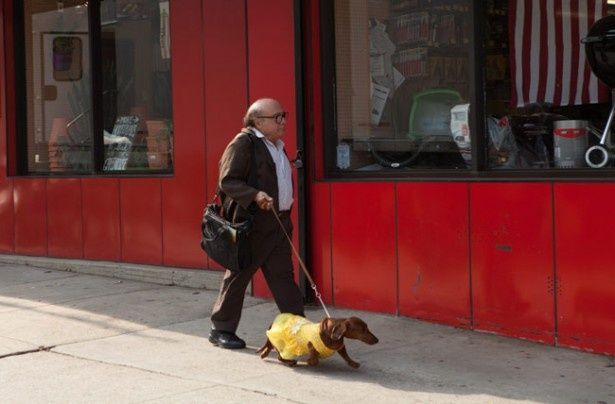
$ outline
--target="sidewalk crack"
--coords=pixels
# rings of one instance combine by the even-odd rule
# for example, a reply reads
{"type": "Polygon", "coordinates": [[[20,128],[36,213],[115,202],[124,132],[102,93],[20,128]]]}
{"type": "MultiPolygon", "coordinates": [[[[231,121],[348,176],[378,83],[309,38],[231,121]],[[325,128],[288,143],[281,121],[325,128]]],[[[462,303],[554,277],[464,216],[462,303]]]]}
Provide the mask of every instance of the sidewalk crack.
{"type": "Polygon", "coordinates": [[[40,346],[37,348],[33,349],[14,352],[2,355],[0,355],[0,359],[3,359],[9,357],[23,355],[34,353],[43,352],[48,352],[52,349],[56,347],[57,346],[40,346]]]}
{"type": "Polygon", "coordinates": [[[165,372],[144,368],[127,364],[106,361],[98,359],[95,359],[68,353],[55,351],[50,351],[50,353],[84,361],[102,364],[104,365],[113,366],[136,370],[144,372],[187,381],[200,382],[200,380],[192,378],[177,375],[165,372]]]}

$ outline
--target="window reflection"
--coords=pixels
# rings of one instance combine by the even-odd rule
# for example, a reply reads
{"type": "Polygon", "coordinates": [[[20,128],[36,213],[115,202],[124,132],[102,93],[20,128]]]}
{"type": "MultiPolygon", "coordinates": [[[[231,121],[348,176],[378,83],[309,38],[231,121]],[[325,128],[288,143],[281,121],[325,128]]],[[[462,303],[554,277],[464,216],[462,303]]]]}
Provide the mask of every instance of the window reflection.
{"type": "Polygon", "coordinates": [[[169,5],[168,1],[148,0],[136,1],[108,0],[101,3],[103,96],[105,157],[103,171],[132,170],[167,170],[172,168],[172,143],[171,70],[169,26],[169,5]]]}
{"type": "Polygon", "coordinates": [[[172,171],[173,139],[171,81],[171,54],[169,22],[169,2],[162,0],[108,0],[97,2],[82,0],[48,1],[26,0],[14,2],[16,9],[23,12],[23,28],[19,22],[15,24],[17,78],[25,77],[19,88],[19,103],[25,103],[25,139],[19,139],[28,163],[22,163],[27,173],[92,173],[101,169],[108,172],[139,171],[172,171]],[[88,13],[88,7],[100,7],[100,20],[89,20],[98,13],[88,13]],[[101,63],[92,67],[90,53],[96,54],[101,63]],[[93,91],[93,75],[97,75],[99,86],[93,91]],[[94,132],[104,139],[94,142],[94,132]],[[97,42],[96,49],[89,49],[92,41],[97,42]],[[94,161],[101,161],[102,167],[94,167],[94,161]]]}
{"type": "Polygon", "coordinates": [[[92,167],[92,158],[91,79],[83,67],[89,65],[89,27],[87,9],[83,1],[64,1],[61,8],[56,2],[44,2],[27,0],[23,2],[25,42],[25,82],[27,113],[27,131],[26,150],[28,171],[35,172],[89,171],[92,167]]]}
{"type": "Polygon", "coordinates": [[[582,42],[595,22],[615,10],[604,0],[582,0],[573,2],[536,0],[490,0],[486,2],[485,41],[486,61],[485,65],[487,162],[489,169],[586,169],[585,153],[589,146],[598,142],[597,135],[604,126],[610,105],[610,94],[607,87],[599,81],[591,71],[582,42]]]}
{"type": "Polygon", "coordinates": [[[471,165],[469,113],[469,81],[468,62],[471,54],[470,3],[465,0],[444,1],[352,0],[336,0],[334,7],[337,142],[335,160],[331,165],[341,170],[357,170],[366,171],[428,169],[436,168],[465,169],[471,165]]]}

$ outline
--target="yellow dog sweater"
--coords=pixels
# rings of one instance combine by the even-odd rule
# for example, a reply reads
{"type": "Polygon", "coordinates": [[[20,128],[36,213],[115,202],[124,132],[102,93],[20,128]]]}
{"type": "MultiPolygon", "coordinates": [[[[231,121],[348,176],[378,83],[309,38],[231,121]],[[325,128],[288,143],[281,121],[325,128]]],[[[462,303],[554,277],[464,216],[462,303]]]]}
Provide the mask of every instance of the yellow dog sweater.
{"type": "Polygon", "coordinates": [[[271,327],[266,333],[269,340],[276,349],[282,358],[290,360],[309,354],[308,342],[311,342],[313,346],[319,354],[319,358],[325,358],[333,355],[336,351],[326,347],[319,336],[320,324],[311,322],[305,318],[300,316],[288,313],[283,313],[277,315],[271,327]]]}

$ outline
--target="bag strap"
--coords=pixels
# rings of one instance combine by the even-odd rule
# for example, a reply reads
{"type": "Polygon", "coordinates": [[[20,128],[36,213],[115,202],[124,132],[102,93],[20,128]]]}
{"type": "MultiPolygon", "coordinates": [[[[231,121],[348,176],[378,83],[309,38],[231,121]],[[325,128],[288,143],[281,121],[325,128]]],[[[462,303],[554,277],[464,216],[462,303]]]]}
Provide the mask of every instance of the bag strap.
{"type": "MultiPolygon", "coordinates": [[[[253,132],[247,128],[243,128],[240,132],[247,135],[251,143],[251,165],[247,180],[247,184],[254,188],[258,188],[258,178],[256,160],[256,146],[255,142],[253,138],[255,136],[253,132]]],[[[218,199],[223,206],[223,199],[227,197],[227,196],[221,189],[219,185],[217,185],[215,194],[212,200],[212,204],[218,199]]],[[[233,216],[236,216],[237,210],[238,209],[234,209],[234,214],[233,216]]],[[[224,216],[224,212],[220,212],[224,216]]],[[[235,217],[233,218],[233,222],[235,221],[235,217]]]]}
{"type": "Polygon", "coordinates": [[[242,133],[246,133],[250,140],[252,145],[251,152],[251,167],[248,178],[247,183],[254,188],[258,188],[258,178],[256,160],[256,146],[254,138],[255,136],[253,132],[248,129],[242,129],[242,133]]]}

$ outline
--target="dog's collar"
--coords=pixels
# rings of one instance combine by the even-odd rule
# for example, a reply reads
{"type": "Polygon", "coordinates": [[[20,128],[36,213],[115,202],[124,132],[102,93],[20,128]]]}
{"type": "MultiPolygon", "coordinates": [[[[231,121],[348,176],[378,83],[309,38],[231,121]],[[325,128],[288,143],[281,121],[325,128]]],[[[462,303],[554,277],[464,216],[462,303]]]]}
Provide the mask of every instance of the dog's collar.
{"type": "Polygon", "coordinates": [[[339,348],[335,349],[330,348],[326,346],[322,340],[322,339],[319,334],[318,338],[316,338],[312,341],[312,345],[313,345],[315,350],[319,353],[321,357],[327,357],[332,355],[344,346],[344,344],[342,344],[339,348]]]}

